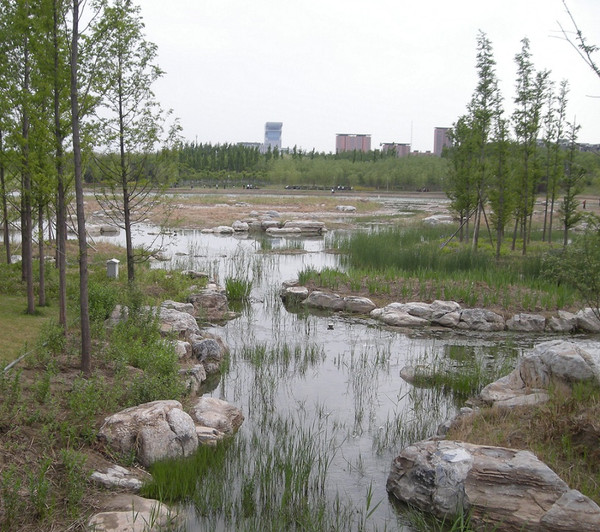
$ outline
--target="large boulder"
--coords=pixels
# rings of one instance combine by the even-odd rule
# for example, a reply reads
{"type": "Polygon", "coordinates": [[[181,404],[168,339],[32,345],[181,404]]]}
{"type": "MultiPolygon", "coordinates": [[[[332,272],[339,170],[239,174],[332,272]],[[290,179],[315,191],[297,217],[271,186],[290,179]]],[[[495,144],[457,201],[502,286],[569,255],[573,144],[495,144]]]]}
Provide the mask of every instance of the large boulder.
{"type": "Polygon", "coordinates": [[[195,315],[195,309],[192,303],[188,303],[178,302],[171,300],[166,300],[161,303],[161,307],[163,308],[176,310],[180,312],[185,312],[193,316],[195,315]]]}
{"type": "Polygon", "coordinates": [[[200,333],[200,329],[196,320],[189,312],[176,310],[172,308],[161,306],[159,310],[159,323],[161,332],[165,334],[175,334],[178,338],[188,340],[192,335],[200,333]]]}
{"type": "Polygon", "coordinates": [[[546,321],[544,316],[536,314],[520,313],[516,314],[506,321],[506,326],[508,330],[522,332],[543,332],[546,325],[546,321]]]}
{"type": "Polygon", "coordinates": [[[198,293],[189,296],[188,301],[193,304],[196,312],[196,315],[204,318],[209,321],[214,320],[221,320],[225,318],[229,311],[227,298],[224,292],[215,287],[216,288],[205,288],[198,293]]]}
{"type": "Polygon", "coordinates": [[[406,448],[393,460],[386,487],[388,491],[401,501],[445,519],[450,519],[461,514],[470,514],[471,525],[476,528],[501,530],[505,532],[529,531],[538,532],[553,530],[580,532],[600,529],[600,508],[592,501],[578,492],[569,489],[564,481],[530,452],[499,447],[483,446],[447,440],[429,440],[419,442],[406,448]]]}
{"type": "Polygon", "coordinates": [[[597,316],[591,308],[586,308],[581,310],[576,314],[577,322],[577,328],[585,332],[594,333],[600,333],[600,321],[597,316]]]}
{"type": "Polygon", "coordinates": [[[147,499],[134,495],[119,494],[112,497],[109,502],[107,511],[95,514],[88,520],[87,530],[98,532],[148,532],[175,529],[177,519],[176,512],[172,512],[167,506],[156,500],[147,499]]]}
{"type": "Polygon", "coordinates": [[[588,352],[572,342],[560,340],[554,340],[539,344],[529,353],[520,358],[516,368],[511,373],[484,387],[480,394],[480,398],[485,402],[500,406],[515,406],[536,404],[548,400],[548,390],[550,386],[557,383],[569,386],[576,382],[595,380],[600,383],[600,355],[595,352],[588,352]]]}
{"type": "Polygon", "coordinates": [[[240,409],[220,399],[207,396],[200,397],[192,406],[190,410],[192,418],[201,426],[215,429],[223,434],[230,435],[234,434],[239,428],[244,420],[244,417],[240,409]]]}
{"type": "Polygon", "coordinates": [[[552,332],[561,333],[567,333],[571,332],[577,328],[577,317],[575,314],[562,310],[558,310],[558,316],[553,316],[549,318],[547,326],[548,330],[552,332]]]}
{"type": "Polygon", "coordinates": [[[345,302],[343,298],[336,294],[332,294],[320,291],[312,291],[309,295],[303,302],[306,306],[322,309],[337,311],[341,311],[345,309],[345,302]]]}
{"type": "Polygon", "coordinates": [[[192,343],[192,354],[204,367],[207,374],[211,374],[218,373],[219,371],[224,357],[225,351],[216,339],[210,338],[203,338],[192,343]]]}
{"type": "Polygon", "coordinates": [[[465,309],[460,312],[460,320],[458,324],[458,328],[472,330],[488,332],[501,331],[505,329],[505,321],[503,317],[487,309],[476,308],[472,309],[465,309]]]}
{"type": "Polygon", "coordinates": [[[99,439],[105,443],[115,452],[127,455],[134,453],[144,466],[148,466],[158,460],[188,456],[196,450],[198,443],[194,421],[188,414],[183,411],[181,403],[174,400],[166,400],[147,403],[123,410],[106,418],[98,433],[99,439]]]}
{"type": "Polygon", "coordinates": [[[400,306],[402,304],[394,303],[383,308],[374,309],[370,314],[371,317],[391,326],[402,327],[415,327],[426,326],[431,323],[426,319],[416,316],[410,314],[400,306]]]}
{"type": "Polygon", "coordinates": [[[377,307],[369,298],[356,296],[348,296],[344,298],[345,305],[345,309],[347,312],[363,314],[368,314],[377,307]]]}
{"type": "Polygon", "coordinates": [[[283,302],[286,304],[294,305],[302,302],[308,297],[309,293],[308,288],[301,286],[284,286],[280,292],[280,296],[283,302]]]}

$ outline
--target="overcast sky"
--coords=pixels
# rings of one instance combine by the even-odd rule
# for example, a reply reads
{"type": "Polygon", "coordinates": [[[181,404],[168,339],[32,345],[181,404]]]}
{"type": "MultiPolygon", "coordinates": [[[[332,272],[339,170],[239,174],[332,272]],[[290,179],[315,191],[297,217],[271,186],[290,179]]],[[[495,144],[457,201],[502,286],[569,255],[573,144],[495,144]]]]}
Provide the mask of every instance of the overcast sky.
{"type": "MultiPolygon", "coordinates": [[[[437,126],[451,126],[464,111],[476,85],[475,55],[478,29],[484,31],[492,43],[506,111],[511,113],[516,71],[514,56],[520,51],[522,38],[529,37],[535,68],[552,70],[552,80],[568,79],[571,87],[568,115],[582,125],[579,141],[600,144],[600,81],[560,36],[559,23],[568,28],[572,27],[561,0],[173,0],[139,0],[148,39],[159,46],[159,64],[167,74],[155,85],[155,93],[165,108],[171,108],[180,119],[185,139],[212,143],[263,142],[265,121],[283,121],[282,145],[329,152],[335,150],[335,133],[371,133],[373,149],[383,142],[412,143],[413,150],[433,150],[433,129],[437,126]]],[[[568,0],[569,8],[592,43],[600,44],[600,0],[568,0]]]]}

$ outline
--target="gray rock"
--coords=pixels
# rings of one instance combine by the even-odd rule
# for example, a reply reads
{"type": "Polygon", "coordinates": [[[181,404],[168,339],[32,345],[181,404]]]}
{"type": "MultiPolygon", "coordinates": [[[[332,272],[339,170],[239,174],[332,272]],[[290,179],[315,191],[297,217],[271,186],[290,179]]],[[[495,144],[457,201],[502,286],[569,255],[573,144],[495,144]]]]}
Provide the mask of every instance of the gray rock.
{"type": "Polygon", "coordinates": [[[546,321],[544,316],[536,314],[519,313],[513,316],[513,317],[506,321],[507,330],[523,332],[544,332],[546,321]]]}
{"type": "Polygon", "coordinates": [[[447,313],[437,318],[432,318],[432,323],[442,326],[447,327],[454,328],[458,327],[460,321],[461,311],[457,309],[457,311],[447,313]]]}
{"type": "Polygon", "coordinates": [[[261,228],[263,231],[267,231],[267,229],[272,228],[278,228],[280,223],[276,220],[269,219],[265,219],[261,221],[261,228]]]}
{"type": "Polygon", "coordinates": [[[232,229],[236,232],[248,232],[249,230],[249,224],[246,222],[241,221],[237,220],[232,225],[232,229]]]}
{"type": "Polygon", "coordinates": [[[450,215],[443,215],[433,215],[423,219],[423,223],[430,225],[450,224],[454,223],[453,217],[450,215]]]}
{"type": "Polygon", "coordinates": [[[187,357],[191,356],[192,351],[190,342],[181,340],[174,340],[173,344],[175,351],[179,359],[187,358],[187,357]]]}
{"type": "Polygon", "coordinates": [[[309,293],[308,289],[306,287],[296,286],[288,286],[283,288],[280,292],[280,296],[283,302],[287,304],[295,304],[300,303],[308,297],[309,293]]]}
{"type": "Polygon", "coordinates": [[[215,339],[210,338],[206,338],[192,343],[192,355],[200,361],[204,367],[207,374],[212,374],[217,373],[220,369],[224,355],[224,352],[221,346],[215,339]]]}
{"type": "Polygon", "coordinates": [[[140,490],[144,482],[138,478],[138,476],[127,469],[118,465],[114,465],[107,468],[105,472],[94,471],[90,476],[90,479],[95,483],[110,489],[121,489],[136,492],[140,490]]]}
{"type": "Polygon", "coordinates": [[[586,308],[581,310],[576,314],[577,322],[577,328],[583,331],[591,333],[600,333],[600,322],[594,313],[591,308],[586,308]]]}
{"type": "Polygon", "coordinates": [[[365,314],[369,314],[376,306],[369,298],[363,297],[353,296],[349,296],[344,298],[345,305],[345,309],[347,312],[365,314]]]}
{"type": "MultiPolygon", "coordinates": [[[[379,320],[390,326],[405,327],[419,327],[426,326],[430,324],[428,320],[409,314],[406,312],[398,310],[390,310],[382,312],[378,317],[379,320]]],[[[371,313],[372,317],[373,313],[371,313]]]]}
{"type": "Polygon", "coordinates": [[[345,205],[338,205],[337,207],[336,205],[336,210],[342,212],[356,212],[356,210],[357,210],[355,206],[345,205]]]}
{"type": "Polygon", "coordinates": [[[547,330],[558,333],[567,333],[571,332],[576,329],[577,325],[577,318],[575,314],[560,310],[558,312],[558,316],[553,316],[549,318],[547,325],[547,330]]]}
{"type": "Polygon", "coordinates": [[[106,418],[98,433],[99,439],[108,445],[115,452],[126,454],[135,453],[142,464],[148,466],[156,461],[167,458],[176,458],[190,455],[196,450],[198,443],[194,422],[190,416],[182,410],[182,406],[177,400],[150,402],[123,410],[106,418]]]}
{"type": "Polygon", "coordinates": [[[270,227],[266,229],[266,234],[271,236],[288,235],[302,235],[302,230],[297,227],[270,227]]]}
{"type": "Polygon", "coordinates": [[[196,315],[201,317],[209,321],[214,320],[221,320],[229,313],[227,298],[223,292],[217,288],[211,287],[207,287],[198,293],[189,296],[188,301],[193,304],[196,311],[196,315]]]}
{"type": "Polygon", "coordinates": [[[147,499],[134,495],[120,494],[112,497],[109,503],[110,510],[93,515],[87,523],[87,530],[98,532],[148,532],[171,529],[177,520],[176,515],[165,505],[156,500],[147,499]]]}
{"type": "Polygon", "coordinates": [[[196,396],[201,388],[202,383],[206,380],[207,376],[205,368],[203,364],[196,364],[190,368],[186,368],[179,370],[179,373],[183,378],[186,388],[191,396],[196,396]]]}
{"type": "Polygon", "coordinates": [[[475,309],[465,309],[460,312],[460,320],[458,324],[458,328],[488,332],[497,331],[501,331],[505,329],[505,321],[503,317],[487,309],[473,308],[475,309]]]}
{"type": "Polygon", "coordinates": [[[436,322],[447,314],[459,311],[461,310],[461,306],[457,302],[451,301],[435,300],[430,304],[431,314],[431,321],[436,322]]]}
{"type": "Polygon", "coordinates": [[[202,272],[194,270],[181,270],[180,274],[191,278],[194,279],[200,278],[201,279],[207,279],[209,278],[209,274],[205,272],[202,272]]]}
{"type": "Polygon", "coordinates": [[[189,312],[183,312],[169,308],[161,307],[159,311],[159,322],[161,332],[165,334],[174,334],[181,339],[187,339],[191,337],[191,335],[199,333],[200,330],[195,318],[189,312]]]}
{"type": "Polygon", "coordinates": [[[235,232],[234,231],[233,227],[229,226],[218,226],[213,228],[212,227],[212,232],[218,234],[232,234],[235,232]]]}
{"type": "Polygon", "coordinates": [[[324,223],[323,222],[308,220],[299,220],[295,221],[288,221],[282,226],[287,229],[294,228],[300,228],[302,233],[307,234],[313,234],[318,235],[322,234],[327,231],[324,223]]]}
{"type": "Polygon", "coordinates": [[[180,312],[185,312],[193,316],[195,315],[195,309],[193,304],[189,303],[177,302],[170,300],[165,300],[161,305],[162,308],[176,310],[180,312]]]}
{"type": "Polygon", "coordinates": [[[234,434],[239,428],[244,421],[244,417],[240,409],[224,401],[217,398],[206,396],[202,396],[191,406],[191,414],[193,419],[201,426],[215,429],[223,434],[230,435],[234,434]]]}
{"type": "Polygon", "coordinates": [[[331,294],[319,291],[312,291],[303,303],[307,306],[322,309],[327,309],[337,311],[341,311],[345,309],[345,302],[343,298],[336,294],[331,294]]]}
{"type": "Polygon", "coordinates": [[[496,529],[508,532],[525,530],[535,532],[550,530],[575,531],[596,529],[582,526],[597,526],[600,510],[594,503],[577,492],[571,492],[566,484],[549,468],[530,452],[444,440],[429,440],[419,442],[404,449],[393,462],[386,486],[388,491],[401,501],[442,518],[452,518],[461,513],[470,513],[471,524],[476,528],[496,529]],[[577,508],[582,508],[582,519],[571,526],[572,519],[577,516],[577,508]]]}

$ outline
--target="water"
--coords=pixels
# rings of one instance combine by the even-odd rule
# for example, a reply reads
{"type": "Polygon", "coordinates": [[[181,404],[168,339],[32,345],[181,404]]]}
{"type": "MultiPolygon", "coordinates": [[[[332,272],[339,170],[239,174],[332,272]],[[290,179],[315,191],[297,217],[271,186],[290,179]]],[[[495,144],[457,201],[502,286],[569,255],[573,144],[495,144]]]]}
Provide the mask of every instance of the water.
{"type": "MultiPolygon", "coordinates": [[[[250,529],[273,517],[260,512],[265,499],[285,506],[286,472],[273,465],[276,458],[300,464],[306,458],[310,468],[302,495],[310,511],[322,503],[330,514],[337,512],[345,516],[339,530],[404,530],[402,514],[388,497],[385,485],[391,462],[404,446],[435,434],[438,425],[456,413],[463,401],[452,393],[414,387],[401,379],[399,373],[405,365],[446,361],[449,367],[460,368],[463,359],[475,359],[484,365],[497,363],[492,357],[513,359],[534,344],[531,336],[463,334],[452,330],[404,331],[383,327],[371,319],[285,310],[278,296],[282,281],[293,278],[304,268],[340,267],[337,256],[325,252],[329,236],[314,239],[278,238],[272,242],[272,248],[303,247],[302,254],[262,253],[261,237],[251,235],[223,236],[192,231],[169,233],[163,253],[168,260],[154,266],[204,270],[222,284],[227,277],[239,277],[253,281],[251,301],[238,318],[208,331],[224,338],[231,350],[229,368],[209,393],[241,408],[246,418],[233,442],[228,465],[223,474],[222,513],[207,510],[205,504],[212,495],[199,493],[189,506],[188,530],[227,530],[250,529]],[[245,496],[256,503],[250,515],[241,518],[240,500],[245,496]],[[262,346],[262,358],[256,358],[255,346],[262,346]]],[[[151,228],[138,227],[137,242],[153,237],[151,228]]],[[[100,238],[118,242],[123,236],[100,238]]]]}

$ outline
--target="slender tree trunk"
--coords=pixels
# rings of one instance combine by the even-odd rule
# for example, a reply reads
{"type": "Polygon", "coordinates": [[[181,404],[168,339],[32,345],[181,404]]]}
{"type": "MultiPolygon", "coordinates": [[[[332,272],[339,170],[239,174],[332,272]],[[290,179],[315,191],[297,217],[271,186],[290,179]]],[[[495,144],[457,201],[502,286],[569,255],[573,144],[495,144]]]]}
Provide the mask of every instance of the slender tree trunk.
{"type": "Polygon", "coordinates": [[[59,71],[59,46],[58,39],[59,25],[57,0],[53,0],[53,34],[54,56],[54,85],[53,89],[54,103],[54,119],[56,148],[55,149],[57,180],[57,208],[56,217],[57,257],[57,264],[59,275],[59,323],[66,335],[67,323],[67,315],[66,308],[67,304],[66,283],[66,214],[63,158],[64,154],[63,145],[63,135],[60,120],[60,94],[59,71]]]}
{"type": "Polygon", "coordinates": [[[45,262],[44,258],[45,252],[44,243],[43,220],[43,206],[40,201],[38,208],[38,228],[39,238],[38,242],[39,264],[39,283],[38,306],[46,306],[45,280],[45,262]]]}
{"type": "Polygon", "coordinates": [[[81,349],[81,370],[88,376],[91,372],[91,337],[89,316],[87,248],[83,191],[83,176],[80,137],[80,127],[78,81],[79,8],[81,0],[73,0],[73,18],[70,70],[70,88],[72,123],[73,149],[78,236],[79,250],[80,293],[81,349]]]}
{"type": "MultiPolygon", "coordinates": [[[[32,189],[29,150],[29,137],[30,123],[28,106],[29,102],[24,100],[22,111],[22,146],[21,150],[22,160],[22,225],[22,237],[23,273],[25,277],[27,291],[27,313],[32,315],[35,311],[35,300],[33,276],[32,229],[32,207],[31,203],[32,193],[32,189]]],[[[23,92],[23,96],[27,101],[29,92],[30,74],[28,43],[28,39],[26,36],[24,42],[23,92]]]]}
{"type": "Polygon", "coordinates": [[[6,186],[5,179],[4,152],[3,137],[3,133],[0,129],[0,193],[2,196],[3,229],[3,236],[6,255],[6,260],[7,264],[11,264],[10,235],[9,230],[8,207],[6,186]]]}

